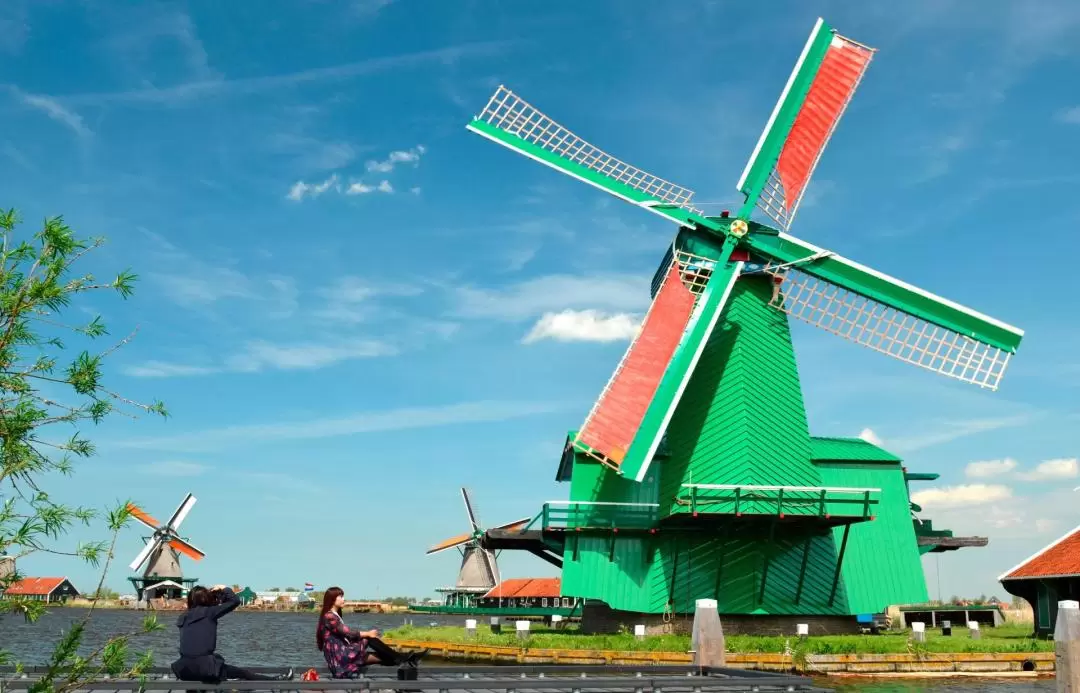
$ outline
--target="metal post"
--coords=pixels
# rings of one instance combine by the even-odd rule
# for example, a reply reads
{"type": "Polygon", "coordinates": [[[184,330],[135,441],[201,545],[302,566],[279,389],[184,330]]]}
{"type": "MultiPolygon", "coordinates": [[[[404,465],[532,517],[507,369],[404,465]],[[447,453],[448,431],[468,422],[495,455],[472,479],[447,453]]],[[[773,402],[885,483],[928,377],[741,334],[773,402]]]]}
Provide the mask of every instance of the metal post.
{"type": "Polygon", "coordinates": [[[1059,601],[1054,634],[1055,645],[1057,693],[1080,693],[1080,602],[1072,600],[1059,601]]]}

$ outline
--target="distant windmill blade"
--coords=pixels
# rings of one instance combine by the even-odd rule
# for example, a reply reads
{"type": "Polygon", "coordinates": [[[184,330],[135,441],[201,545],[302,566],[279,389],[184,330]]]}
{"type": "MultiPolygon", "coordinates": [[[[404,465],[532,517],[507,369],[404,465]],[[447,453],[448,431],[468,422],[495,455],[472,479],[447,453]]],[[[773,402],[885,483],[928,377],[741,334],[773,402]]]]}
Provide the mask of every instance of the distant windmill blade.
{"type": "Polygon", "coordinates": [[[482,561],[485,567],[492,586],[496,586],[501,582],[496,560],[493,552],[485,549],[481,549],[482,561]]]}
{"type": "Polygon", "coordinates": [[[182,539],[177,538],[169,541],[168,545],[175,550],[197,561],[205,557],[205,553],[195,547],[182,539]]]}
{"type": "Polygon", "coordinates": [[[505,530],[516,530],[524,528],[533,518],[524,518],[522,519],[493,527],[492,529],[505,530]]]}
{"type": "Polygon", "coordinates": [[[461,492],[467,512],[473,531],[479,531],[480,527],[479,522],[469,497],[467,490],[462,486],[461,492]]]}
{"type": "Polygon", "coordinates": [[[130,503],[127,506],[127,511],[140,522],[152,530],[157,530],[162,524],[155,518],[139,508],[135,505],[130,503]]]}
{"type": "Polygon", "coordinates": [[[442,551],[469,543],[473,538],[473,533],[465,533],[451,538],[437,544],[428,549],[426,553],[430,555],[442,551]]]}
{"type": "Polygon", "coordinates": [[[189,492],[168,522],[168,528],[174,531],[178,529],[180,525],[189,513],[196,502],[196,498],[189,492]]]}
{"type": "Polygon", "coordinates": [[[132,571],[135,571],[146,562],[149,557],[154,550],[159,547],[161,542],[155,537],[148,542],[129,566],[132,571]]]}

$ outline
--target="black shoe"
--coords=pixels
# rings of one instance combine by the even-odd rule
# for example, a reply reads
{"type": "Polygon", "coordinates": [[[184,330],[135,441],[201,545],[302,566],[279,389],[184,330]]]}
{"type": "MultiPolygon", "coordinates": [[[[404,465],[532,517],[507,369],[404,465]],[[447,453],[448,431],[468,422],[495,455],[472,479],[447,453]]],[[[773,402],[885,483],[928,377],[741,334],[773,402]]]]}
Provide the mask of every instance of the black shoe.
{"type": "Polygon", "coordinates": [[[406,659],[407,663],[414,665],[416,664],[430,653],[430,649],[425,649],[418,652],[414,652],[409,654],[406,659]]]}
{"type": "Polygon", "coordinates": [[[279,674],[274,677],[274,680],[282,680],[289,681],[293,680],[294,676],[294,672],[291,667],[287,672],[283,674],[279,674]]]}

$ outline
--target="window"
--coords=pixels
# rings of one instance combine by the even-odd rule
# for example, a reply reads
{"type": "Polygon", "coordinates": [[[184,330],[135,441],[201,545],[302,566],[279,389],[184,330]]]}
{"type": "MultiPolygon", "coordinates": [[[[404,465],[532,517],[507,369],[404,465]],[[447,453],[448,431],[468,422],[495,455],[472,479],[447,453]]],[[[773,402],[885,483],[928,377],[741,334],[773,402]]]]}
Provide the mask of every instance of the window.
{"type": "Polygon", "coordinates": [[[547,607],[548,605],[548,600],[547,598],[543,598],[542,601],[542,607],[547,607]]]}

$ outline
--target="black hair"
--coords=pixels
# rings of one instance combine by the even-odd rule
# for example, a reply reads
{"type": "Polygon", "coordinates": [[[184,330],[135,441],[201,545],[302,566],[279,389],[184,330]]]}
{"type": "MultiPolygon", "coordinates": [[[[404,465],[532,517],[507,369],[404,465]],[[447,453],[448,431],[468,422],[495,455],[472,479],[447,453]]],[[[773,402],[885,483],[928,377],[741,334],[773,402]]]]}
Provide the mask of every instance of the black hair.
{"type": "Polygon", "coordinates": [[[214,597],[210,591],[206,587],[199,585],[191,589],[188,594],[187,601],[188,608],[192,608],[200,606],[210,606],[214,604],[214,597]]]}

